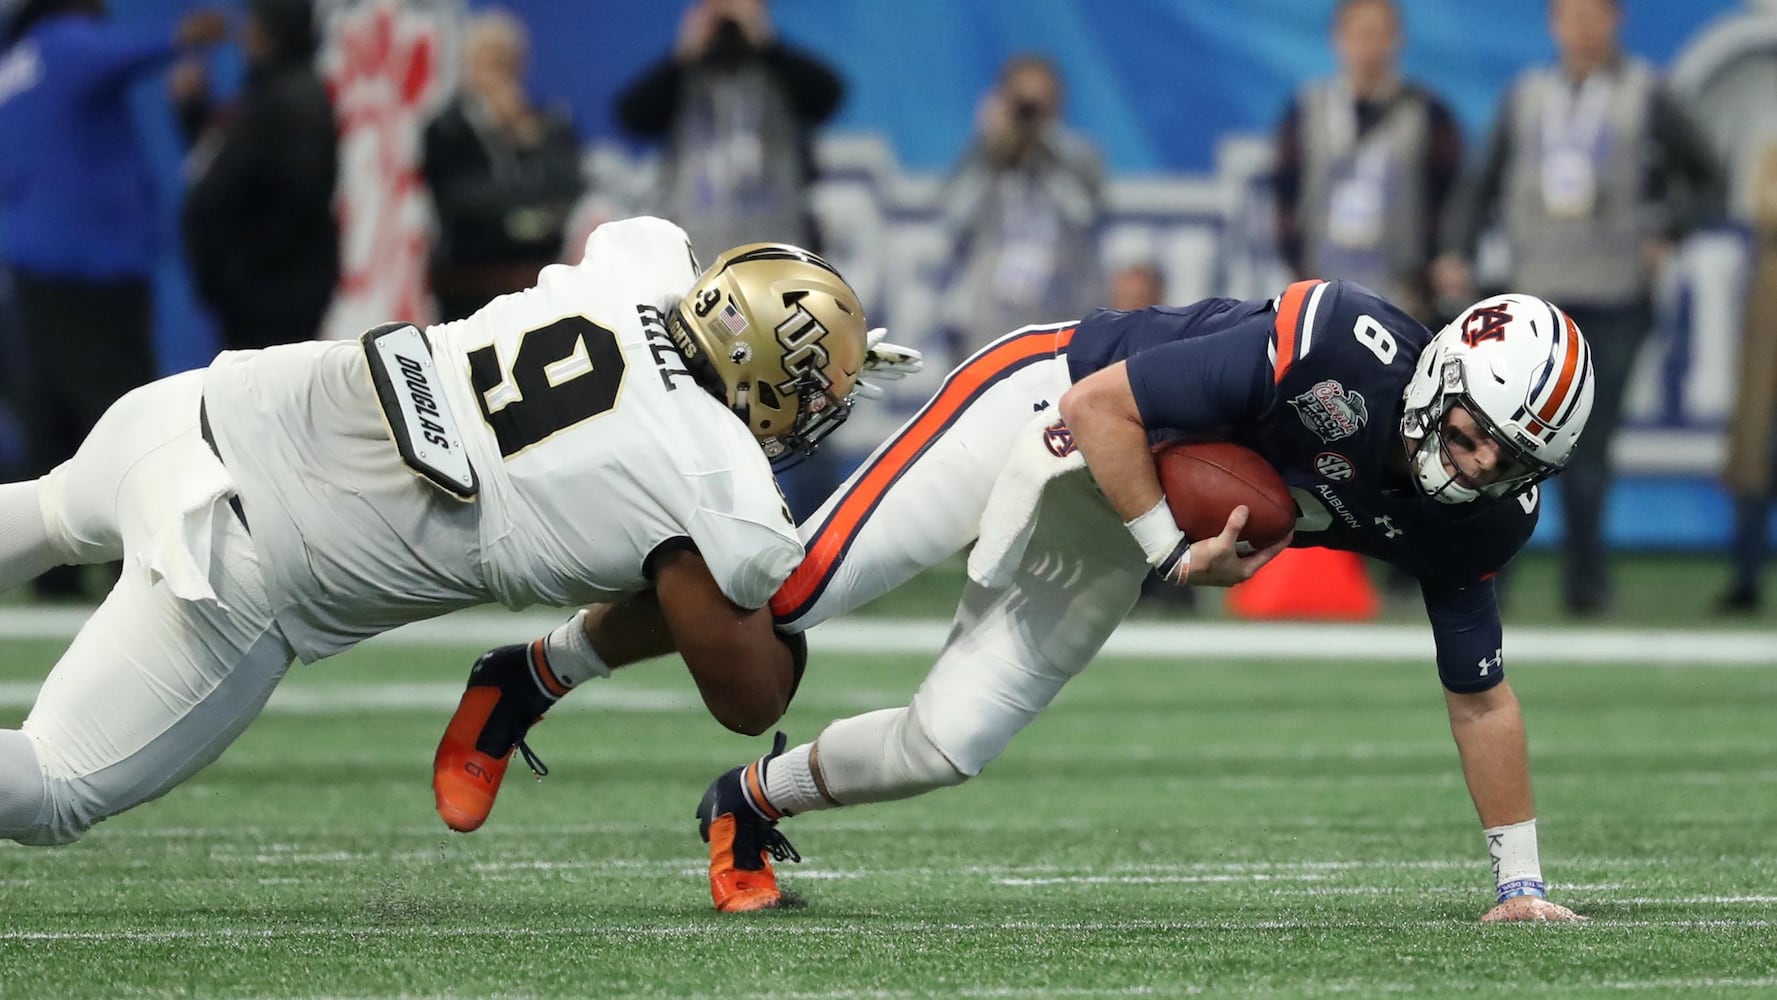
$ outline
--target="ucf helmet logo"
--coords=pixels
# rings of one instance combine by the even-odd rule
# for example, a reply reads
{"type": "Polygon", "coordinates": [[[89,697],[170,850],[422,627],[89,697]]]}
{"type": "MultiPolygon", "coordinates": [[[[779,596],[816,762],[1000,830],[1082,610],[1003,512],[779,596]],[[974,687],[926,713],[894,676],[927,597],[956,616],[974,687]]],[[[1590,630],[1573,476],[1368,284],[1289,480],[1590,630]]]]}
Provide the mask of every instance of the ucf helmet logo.
{"type": "Polygon", "coordinates": [[[775,327],[776,336],[783,349],[781,362],[787,378],[783,386],[786,390],[801,377],[812,375],[824,389],[832,384],[825,371],[830,362],[830,356],[821,342],[828,334],[828,330],[798,301],[793,312],[775,327]]]}

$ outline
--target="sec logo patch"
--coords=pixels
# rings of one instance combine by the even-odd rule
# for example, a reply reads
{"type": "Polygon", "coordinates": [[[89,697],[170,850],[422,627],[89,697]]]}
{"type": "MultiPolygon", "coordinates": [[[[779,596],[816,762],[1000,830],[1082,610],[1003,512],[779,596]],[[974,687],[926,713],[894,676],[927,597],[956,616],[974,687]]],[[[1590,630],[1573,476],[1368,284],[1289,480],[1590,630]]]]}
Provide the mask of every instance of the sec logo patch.
{"type": "Polygon", "coordinates": [[[1316,456],[1314,464],[1317,472],[1326,479],[1334,481],[1345,481],[1351,479],[1354,474],[1354,467],[1344,456],[1331,452],[1322,452],[1316,456]]]}

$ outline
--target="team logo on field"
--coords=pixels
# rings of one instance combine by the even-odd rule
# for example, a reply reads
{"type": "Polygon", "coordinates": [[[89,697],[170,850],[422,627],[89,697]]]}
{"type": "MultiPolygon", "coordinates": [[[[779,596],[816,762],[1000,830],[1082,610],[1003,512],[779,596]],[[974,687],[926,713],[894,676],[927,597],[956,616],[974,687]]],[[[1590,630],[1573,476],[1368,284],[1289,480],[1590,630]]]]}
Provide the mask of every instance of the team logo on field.
{"type": "Polygon", "coordinates": [[[1049,451],[1058,458],[1065,458],[1076,451],[1076,445],[1071,430],[1064,421],[1058,421],[1044,429],[1045,444],[1049,451]]]}
{"type": "Polygon", "coordinates": [[[1317,455],[1314,461],[1315,469],[1322,477],[1334,481],[1346,481],[1354,476],[1354,466],[1342,455],[1328,451],[1317,455]]]}
{"type": "Polygon", "coordinates": [[[1337,381],[1328,379],[1317,383],[1307,391],[1289,400],[1304,425],[1324,441],[1328,443],[1352,436],[1363,428],[1368,418],[1367,405],[1362,395],[1354,391],[1348,391],[1337,381]]]}

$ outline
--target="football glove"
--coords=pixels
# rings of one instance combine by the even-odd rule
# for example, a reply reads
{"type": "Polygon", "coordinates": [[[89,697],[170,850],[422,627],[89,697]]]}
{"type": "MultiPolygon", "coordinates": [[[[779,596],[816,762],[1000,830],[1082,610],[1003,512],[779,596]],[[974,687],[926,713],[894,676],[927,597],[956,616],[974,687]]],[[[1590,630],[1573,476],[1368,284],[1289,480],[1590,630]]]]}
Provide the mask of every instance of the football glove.
{"type": "Polygon", "coordinates": [[[856,385],[856,394],[862,399],[881,399],[885,394],[880,383],[903,379],[908,375],[923,370],[923,357],[918,350],[884,341],[888,331],[884,328],[875,328],[867,332],[867,351],[862,372],[870,379],[860,378],[856,385]]]}

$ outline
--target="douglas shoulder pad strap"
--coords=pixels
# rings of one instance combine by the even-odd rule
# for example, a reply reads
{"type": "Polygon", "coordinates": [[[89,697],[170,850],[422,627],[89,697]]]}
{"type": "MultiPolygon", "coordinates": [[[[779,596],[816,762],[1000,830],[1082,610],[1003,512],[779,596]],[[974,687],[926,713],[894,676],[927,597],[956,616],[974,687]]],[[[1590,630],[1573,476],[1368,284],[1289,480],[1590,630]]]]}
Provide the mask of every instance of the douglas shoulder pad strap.
{"type": "Polygon", "coordinates": [[[387,323],[369,330],[361,337],[378,396],[403,460],[409,467],[445,491],[466,500],[476,497],[479,482],[467,454],[462,436],[439,382],[439,374],[424,332],[411,324],[387,323]]]}

